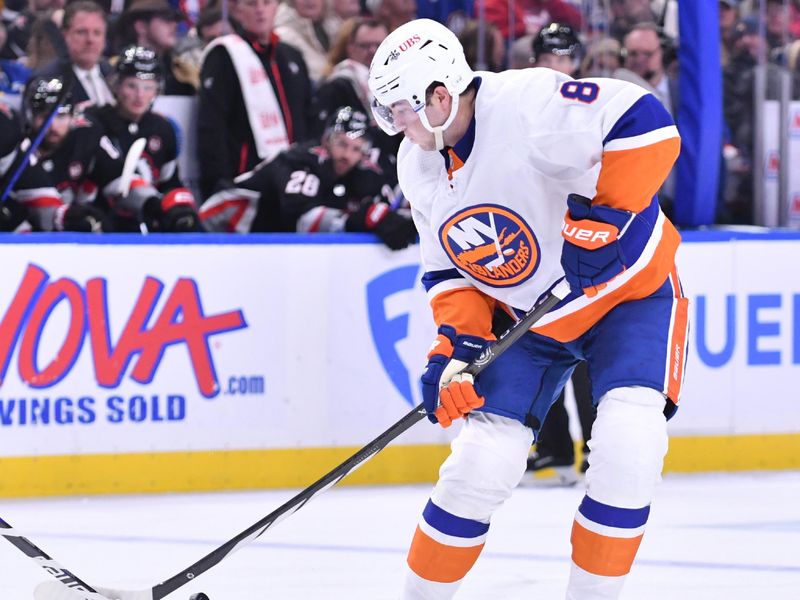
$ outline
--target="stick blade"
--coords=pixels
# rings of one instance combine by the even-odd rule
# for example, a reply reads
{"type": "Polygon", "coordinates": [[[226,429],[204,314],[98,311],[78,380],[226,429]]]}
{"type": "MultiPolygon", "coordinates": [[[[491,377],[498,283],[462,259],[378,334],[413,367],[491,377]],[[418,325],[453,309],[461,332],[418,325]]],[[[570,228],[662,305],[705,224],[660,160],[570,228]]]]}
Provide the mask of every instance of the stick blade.
{"type": "Polygon", "coordinates": [[[97,592],[91,592],[73,589],[55,581],[46,581],[37,585],[34,591],[34,600],[154,600],[152,590],[132,591],[115,590],[108,588],[96,587],[97,592]]]}

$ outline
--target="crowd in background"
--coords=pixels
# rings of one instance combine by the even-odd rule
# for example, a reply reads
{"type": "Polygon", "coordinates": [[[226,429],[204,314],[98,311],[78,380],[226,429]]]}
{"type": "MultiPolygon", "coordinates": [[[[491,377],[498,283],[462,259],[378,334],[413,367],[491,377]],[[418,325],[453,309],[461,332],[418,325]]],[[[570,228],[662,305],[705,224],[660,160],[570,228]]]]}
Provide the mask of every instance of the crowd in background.
{"type": "MultiPolygon", "coordinates": [[[[10,188],[5,201],[21,207],[2,229],[123,231],[132,230],[293,231],[375,231],[392,247],[403,247],[412,239],[407,223],[397,220],[405,205],[394,173],[398,141],[377,130],[369,108],[368,66],[380,42],[397,26],[421,16],[445,22],[460,38],[471,66],[479,71],[549,67],[577,77],[608,76],[635,82],[655,94],[675,117],[680,107],[677,0],[320,0],[100,0],[4,0],[0,32],[0,116],[8,119],[0,149],[0,189],[10,188]],[[46,110],[69,79],[70,118],[114,141],[107,154],[108,173],[99,189],[92,157],[83,160],[78,178],[75,156],[64,156],[68,133],[39,149],[41,173],[26,185],[24,175],[9,187],[13,169],[34,129],[34,112],[46,110]],[[156,157],[173,133],[150,134],[144,117],[157,94],[198,97],[196,124],[198,181],[176,183],[175,156],[156,157]],[[132,193],[125,180],[122,191],[116,185],[136,134],[148,139],[142,155],[152,169],[137,169],[135,180],[150,184],[136,201],[114,197],[132,193]],[[90,182],[97,195],[82,196],[101,212],[66,209],[82,200],[75,192],[90,182]],[[42,211],[43,199],[30,191],[48,188],[48,202],[59,210],[42,211]],[[157,89],[131,83],[125,97],[126,76],[135,82],[155,78],[157,89]],[[166,219],[176,205],[193,218],[166,219]],[[121,128],[133,133],[127,141],[113,132],[121,128]],[[63,176],[53,176],[59,160],[66,165],[63,176]]],[[[718,223],[752,223],[755,68],[761,55],[767,60],[767,98],[778,98],[782,73],[791,72],[792,98],[800,98],[800,0],[765,0],[764,37],[760,36],[757,0],[720,0],[719,5],[726,141],[720,151],[725,173],[719,195],[718,223]]],[[[675,189],[670,177],[660,192],[661,204],[669,215],[675,189]]],[[[175,132],[175,154],[181,150],[181,131],[175,132]]]]}

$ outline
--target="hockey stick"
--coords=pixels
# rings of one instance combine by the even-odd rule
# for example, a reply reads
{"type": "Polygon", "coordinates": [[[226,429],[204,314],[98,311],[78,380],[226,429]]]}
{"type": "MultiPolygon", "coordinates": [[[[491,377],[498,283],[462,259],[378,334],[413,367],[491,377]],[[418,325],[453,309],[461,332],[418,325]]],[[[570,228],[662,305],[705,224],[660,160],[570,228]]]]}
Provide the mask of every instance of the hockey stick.
{"type": "Polygon", "coordinates": [[[63,87],[57,103],[51,110],[47,117],[31,142],[30,138],[25,138],[20,145],[20,150],[25,141],[29,141],[30,143],[24,153],[16,164],[12,166],[13,171],[11,177],[0,195],[0,204],[6,201],[17,181],[29,164],[31,158],[38,148],[46,135],[64,102],[71,90],[72,86],[73,78],[68,75],[63,83],[63,87]]]}
{"type": "Polygon", "coordinates": [[[8,522],[0,518],[0,534],[15,547],[34,561],[56,579],[59,583],[52,582],[57,588],[52,598],[64,597],[61,592],[68,594],[67,598],[75,598],[70,590],[81,593],[81,597],[91,600],[109,600],[99,593],[51,557],[35,544],[15,530],[8,522]]]}
{"type": "MultiPolygon", "coordinates": [[[[115,600],[160,600],[213,567],[235,551],[258,538],[269,528],[297,511],[313,498],[333,486],[383,449],[392,441],[426,416],[425,408],[420,403],[396,423],[338,466],[265,517],[179,573],[147,590],[127,591],[97,588],[100,592],[115,600]]],[[[465,368],[465,372],[476,375],[492,363],[522,336],[553,307],[569,294],[569,284],[564,280],[557,284],[545,298],[515,323],[493,344],[488,347],[478,358],[465,368]]],[[[36,600],[77,600],[78,596],[65,596],[63,587],[51,582],[38,585],[35,594],[36,600]]]]}
{"type": "MultiPolygon", "coordinates": [[[[146,138],[142,137],[135,140],[131,145],[125,158],[122,172],[120,178],[120,196],[124,198],[129,194],[134,174],[139,160],[144,150],[146,143],[146,138]]],[[[148,229],[145,223],[141,221],[140,226],[140,230],[142,234],[148,234],[148,229]]]]}

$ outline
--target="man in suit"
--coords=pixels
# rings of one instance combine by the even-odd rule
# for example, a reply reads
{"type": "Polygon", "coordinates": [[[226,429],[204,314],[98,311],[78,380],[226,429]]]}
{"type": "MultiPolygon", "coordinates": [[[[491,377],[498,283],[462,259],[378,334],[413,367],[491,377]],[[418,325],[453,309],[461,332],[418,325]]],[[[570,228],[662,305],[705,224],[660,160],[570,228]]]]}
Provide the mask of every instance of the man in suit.
{"type": "Polygon", "coordinates": [[[52,76],[73,77],[73,84],[71,93],[73,105],[88,104],[101,106],[114,103],[114,97],[106,81],[112,70],[111,66],[101,57],[106,44],[106,34],[107,28],[105,12],[100,5],[91,0],[79,0],[68,5],[64,12],[62,31],[67,45],[68,57],[59,59],[38,71],[33,75],[44,77],[52,76]]]}

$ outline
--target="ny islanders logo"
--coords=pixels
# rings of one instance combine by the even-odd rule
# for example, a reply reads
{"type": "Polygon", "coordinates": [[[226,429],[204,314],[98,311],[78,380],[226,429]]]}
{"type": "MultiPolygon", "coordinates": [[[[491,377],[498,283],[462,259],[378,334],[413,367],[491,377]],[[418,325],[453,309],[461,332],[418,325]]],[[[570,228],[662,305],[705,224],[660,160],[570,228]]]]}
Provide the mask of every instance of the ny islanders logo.
{"type": "Polygon", "coordinates": [[[504,287],[517,285],[531,277],[539,265],[540,257],[539,245],[529,226],[518,214],[508,208],[490,204],[484,204],[460,211],[447,220],[440,230],[440,242],[452,262],[461,270],[480,282],[493,287],[504,287]]]}

